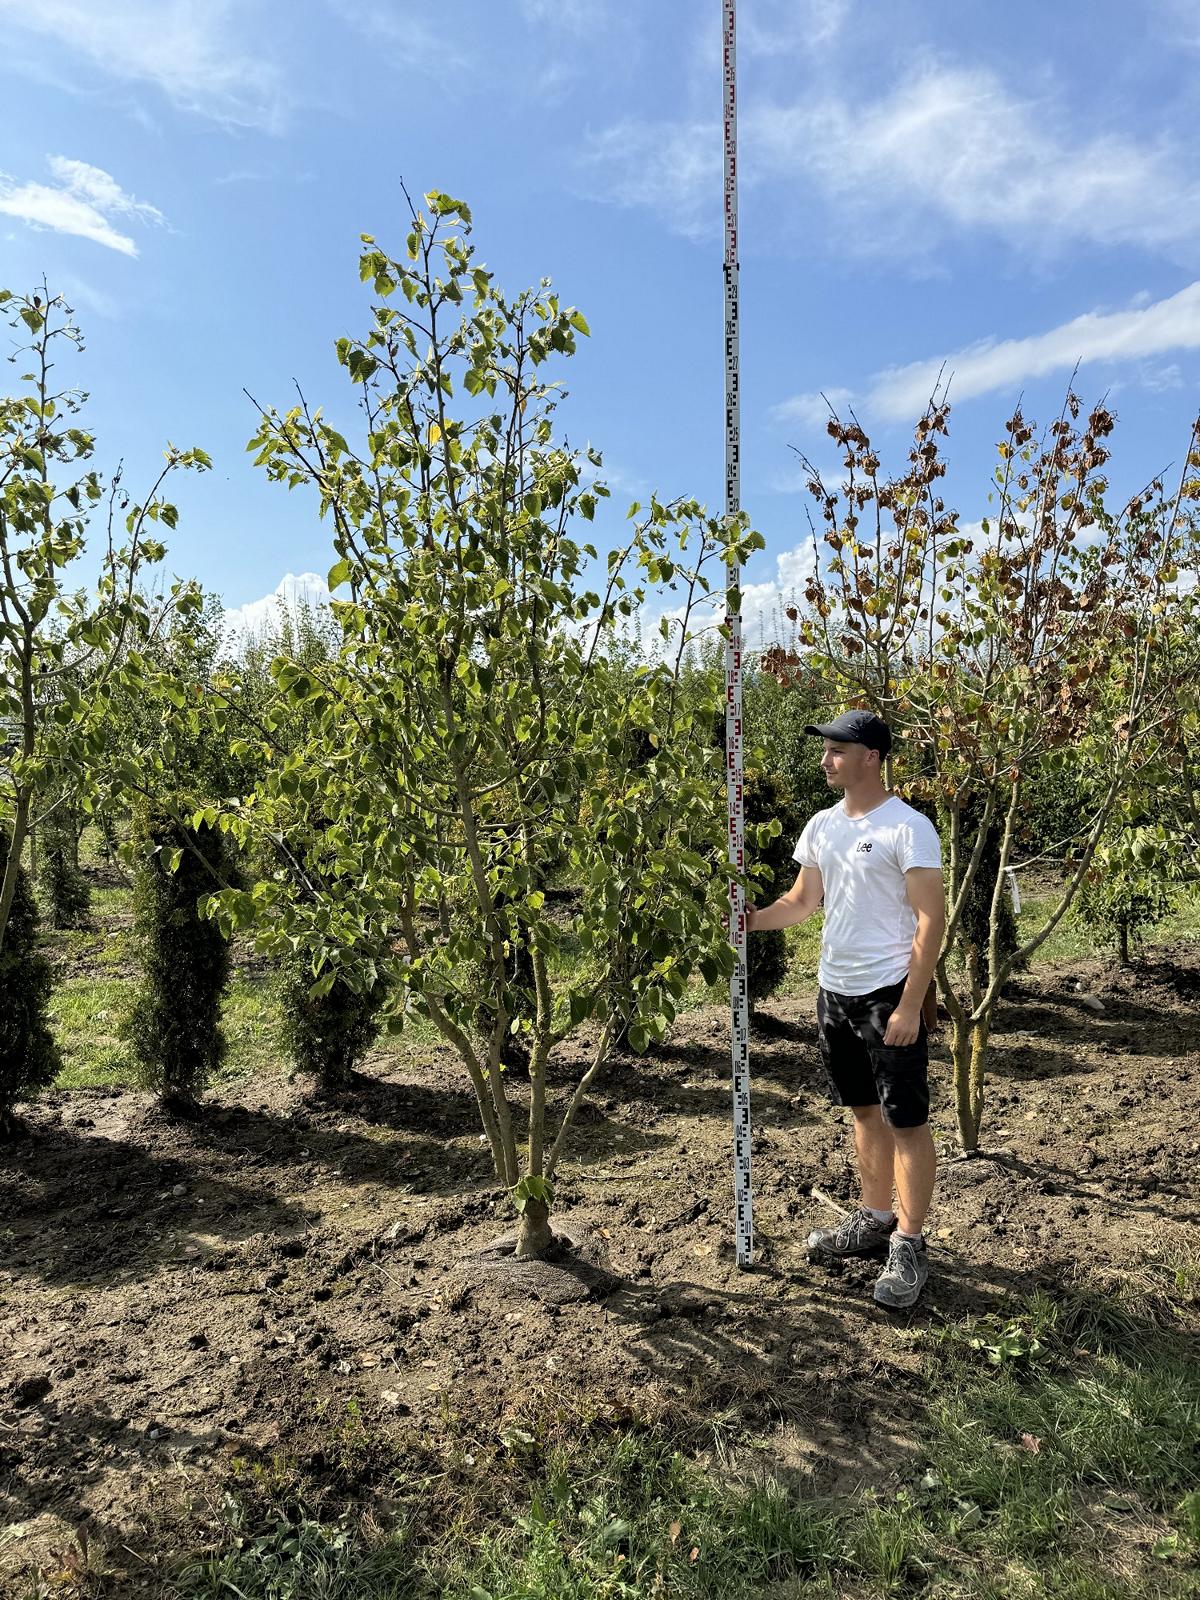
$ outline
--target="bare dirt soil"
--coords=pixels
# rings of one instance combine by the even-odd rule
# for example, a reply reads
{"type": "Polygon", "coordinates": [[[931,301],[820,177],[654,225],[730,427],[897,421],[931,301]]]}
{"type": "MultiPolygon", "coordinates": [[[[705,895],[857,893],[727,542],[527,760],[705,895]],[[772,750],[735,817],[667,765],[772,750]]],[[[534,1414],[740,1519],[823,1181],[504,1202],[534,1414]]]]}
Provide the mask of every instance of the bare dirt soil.
{"type": "MultiPolygon", "coordinates": [[[[579,1123],[572,1161],[562,1170],[557,1219],[578,1245],[557,1263],[517,1264],[488,1248],[512,1223],[476,1129],[471,1094],[450,1056],[434,1050],[400,1072],[368,1062],[376,1076],[337,1104],[312,1105],[282,1078],[235,1085],[196,1122],[169,1122],[136,1090],[80,1090],[49,1094],[30,1111],[30,1137],[0,1154],[0,1594],[85,1528],[109,1549],[128,1548],[131,1579],[154,1506],[227,1476],[232,1461],[289,1460],[371,1503],[370,1448],[354,1453],[355,1484],[328,1442],[352,1422],[360,1441],[400,1437],[423,1449],[450,1425],[484,1449],[533,1399],[582,1393],[605,1405],[672,1409],[763,1451],[763,1463],[825,1491],[888,1483],[912,1466],[914,1432],[927,1400],[915,1330],[1026,1299],[1035,1287],[1140,1274],[1200,1249],[1200,945],[1163,949],[1132,973],[1093,960],[1022,979],[1000,1015],[985,1135],[991,1157],[943,1164],[930,1230],[933,1272],[922,1304],[899,1317],[872,1304],[870,1260],[833,1272],[807,1264],[805,1234],[855,1197],[847,1115],[825,1104],[807,1002],[781,1002],[761,1018],[752,1050],[757,1267],[740,1273],[732,1261],[727,1015],[719,1008],[685,1014],[665,1048],[615,1064],[579,1123]]],[[[948,1157],[954,1147],[944,1048],[937,1048],[933,1124],[948,1157]]],[[[575,1062],[566,1062],[557,1093],[564,1099],[575,1062]]]]}

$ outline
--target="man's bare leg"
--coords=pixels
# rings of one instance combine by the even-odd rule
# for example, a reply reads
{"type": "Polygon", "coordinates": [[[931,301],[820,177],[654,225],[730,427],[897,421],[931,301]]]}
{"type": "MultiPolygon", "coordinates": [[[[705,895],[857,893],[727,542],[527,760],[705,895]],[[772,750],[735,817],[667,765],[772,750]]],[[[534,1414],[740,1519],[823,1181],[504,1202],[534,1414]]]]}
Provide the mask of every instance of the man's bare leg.
{"type": "Polygon", "coordinates": [[[921,1234],[931,1204],[936,1172],[936,1148],[927,1122],[919,1127],[885,1129],[894,1145],[894,1174],[898,1200],[897,1212],[900,1232],[915,1237],[921,1234]]]}
{"type": "Polygon", "coordinates": [[[855,1148],[862,1189],[863,1205],[876,1211],[891,1212],[894,1180],[895,1150],[891,1129],[883,1122],[879,1104],[853,1107],[855,1148]]]}

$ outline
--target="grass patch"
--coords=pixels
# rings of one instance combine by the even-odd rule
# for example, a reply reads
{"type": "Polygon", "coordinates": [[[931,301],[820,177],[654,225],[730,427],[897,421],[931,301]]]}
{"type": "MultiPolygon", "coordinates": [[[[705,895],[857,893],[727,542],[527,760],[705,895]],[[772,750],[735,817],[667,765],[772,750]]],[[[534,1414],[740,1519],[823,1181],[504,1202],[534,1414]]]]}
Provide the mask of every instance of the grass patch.
{"type": "Polygon", "coordinates": [[[127,978],[110,976],[90,977],[65,978],[54,989],[49,1016],[63,1059],[63,1068],[56,1081],[57,1088],[132,1084],[135,1080],[133,1061],[121,1032],[133,1000],[133,986],[127,978]]]}
{"type": "MultiPolygon", "coordinates": [[[[1034,968],[1071,960],[1099,956],[1116,959],[1115,941],[1097,941],[1095,931],[1072,907],[1032,958],[1034,968]]],[[[1171,915],[1150,930],[1142,948],[1146,955],[1152,954],[1155,945],[1185,939],[1200,937],[1200,885],[1188,885],[1180,890],[1175,908],[1171,915]]],[[[1024,940],[1036,934],[1049,918],[1058,903],[1059,893],[1054,885],[1023,885],[1022,908],[1018,923],[1019,935],[1024,940]]],[[[1135,961],[1139,952],[1134,950],[1135,961]]]]}
{"type": "MultiPolygon", "coordinates": [[[[136,997],[136,979],[126,976],[74,977],[62,980],[54,990],[50,1018],[65,1064],[56,1082],[58,1088],[131,1085],[137,1082],[136,1066],[122,1032],[136,997]]],[[[218,1077],[224,1082],[281,1070],[278,1003],[270,977],[256,972],[236,971],[231,978],[221,1013],[229,1050],[218,1077]]]]}
{"type": "Polygon", "coordinates": [[[234,1081],[258,1075],[275,1076],[289,1066],[279,1043],[281,1021],[278,993],[274,970],[269,967],[239,968],[232,971],[222,1004],[221,1023],[227,1042],[227,1053],[218,1075],[218,1081],[234,1081]]]}
{"type": "MultiPolygon", "coordinates": [[[[372,1523],[349,1486],[340,1506],[322,1508],[277,1464],[252,1487],[226,1495],[208,1551],[179,1563],[163,1592],[181,1600],[290,1600],[302,1596],[370,1600],[614,1600],[845,1596],[863,1600],[925,1595],[931,1600],[1182,1600],[1194,1594],[1200,1543],[1200,1376],[1193,1340],[1144,1316],[1144,1306],[1119,1294],[1075,1290],[1036,1298],[1019,1317],[968,1321],[927,1333],[929,1401],[918,1464],[903,1482],[845,1498],[815,1497],[767,1474],[752,1476],[694,1450],[695,1434],[612,1412],[542,1404],[493,1439],[480,1439],[463,1420],[460,1439],[395,1441],[390,1456],[357,1415],[332,1437],[331,1457],[346,1457],[345,1428],[358,1429],[392,1512],[372,1523]]],[[[1164,1320],[1179,1314],[1184,1301],[1160,1306],[1164,1320]]]]}
{"type": "MultiPolygon", "coordinates": [[[[115,1024],[129,1009],[136,980],[136,951],[130,925],[131,892],[118,886],[93,889],[92,926],[81,931],[45,932],[43,944],[65,975],[54,993],[54,1023],[65,1063],[58,1086],[123,1085],[133,1081],[132,1068],[115,1024]]],[[[270,967],[235,967],[225,1005],[225,1025],[230,1048],[220,1079],[230,1082],[265,1070],[275,1074],[288,1068],[278,1043],[280,1015],[270,967]]],[[[819,913],[803,925],[786,930],[789,965],[778,998],[810,998],[816,988],[822,920],[819,913]]],[[[1069,913],[1033,958],[1034,969],[1107,953],[1088,926],[1069,913]]],[[[374,1052],[401,1062],[445,1042],[430,1021],[413,1015],[400,1036],[380,1038],[374,1052]]],[[[1200,937],[1200,886],[1191,886],[1181,894],[1176,911],[1154,930],[1154,944],[1200,937]]],[[[1020,921],[1020,934],[1025,938],[1042,926],[1057,901],[1053,886],[1027,885],[1020,921]]],[[[728,1003],[726,983],[709,986],[697,977],[690,985],[680,1011],[728,1003]]],[[[551,977],[560,982],[580,979],[592,961],[580,953],[563,952],[555,962],[551,977]]]]}
{"type": "Polygon", "coordinates": [[[1200,937],[1200,885],[1192,884],[1181,891],[1174,911],[1160,923],[1155,931],[1156,942],[1200,937]]]}

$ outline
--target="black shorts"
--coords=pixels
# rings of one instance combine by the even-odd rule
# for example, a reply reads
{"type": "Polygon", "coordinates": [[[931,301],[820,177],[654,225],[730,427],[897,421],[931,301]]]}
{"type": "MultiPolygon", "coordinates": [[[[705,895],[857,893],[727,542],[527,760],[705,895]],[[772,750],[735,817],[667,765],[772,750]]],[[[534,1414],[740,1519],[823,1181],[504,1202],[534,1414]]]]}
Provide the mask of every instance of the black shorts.
{"type": "Polygon", "coordinates": [[[883,1043],[887,1023],[905,988],[903,980],[863,996],[847,996],[819,988],[817,1003],[819,1049],[833,1103],[846,1106],[880,1105],[884,1120],[894,1127],[918,1127],[928,1121],[929,1102],[927,1033],[922,1019],[918,1039],[908,1046],[890,1047],[883,1043]]]}

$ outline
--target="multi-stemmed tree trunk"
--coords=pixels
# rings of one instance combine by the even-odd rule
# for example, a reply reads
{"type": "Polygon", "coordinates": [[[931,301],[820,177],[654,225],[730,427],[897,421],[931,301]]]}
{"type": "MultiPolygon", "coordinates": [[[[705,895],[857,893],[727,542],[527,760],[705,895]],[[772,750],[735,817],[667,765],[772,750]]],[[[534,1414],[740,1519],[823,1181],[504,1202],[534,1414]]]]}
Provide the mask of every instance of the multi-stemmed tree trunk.
{"type": "Polygon", "coordinates": [[[811,485],[825,526],[803,612],[794,610],[799,648],[773,648],[764,664],[784,682],[815,671],[824,676],[831,699],[871,705],[892,723],[900,737],[895,771],[901,792],[936,808],[947,856],[947,931],[937,975],[949,1019],[959,1137],[968,1154],[979,1149],[992,1021],[1004,985],[1015,967],[1029,960],[1071,909],[1111,819],[1151,758],[1177,733],[1189,606],[1177,575],[1196,566],[1197,432],[1191,432],[1184,475],[1172,496],[1156,484],[1111,513],[1103,474],[1114,419],[1099,407],[1082,423],[1074,395],[1040,442],[1019,410],[1006,424],[995,491],[997,513],[969,536],[937,491],[946,468],[938,446],[950,408],[935,401],[919,424],[908,470],[892,480],[882,475],[878,456],[857,421],[830,420],[829,432],[845,456],[846,481],[832,490],[811,470],[811,485]],[[1014,941],[1005,898],[1031,780],[1067,762],[1083,766],[1089,803],[1066,841],[1062,889],[1039,929],[1014,941]]]}
{"type": "MultiPolygon", "coordinates": [[[[176,525],[176,509],[158,494],[165,478],[178,467],[208,467],[204,452],[171,450],[146,501],[133,504],[115,482],[110,484],[97,587],[90,598],[69,579],[69,568],[84,555],[93,513],[106,496],[98,474],[86,466],[95,441],[78,423],[86,395],[54,385],[60,355],[81,345],[69,306],[44,290],[24,296],[0,288],[0,307],[24,342],[14,353],[29,370],[20,392],[0,398],[0,822],[0,957],[4,957],[28,839],[40,832],[43,820],[63,803],[87,809],[110,769],[113,756],[103,725],[110,694],[117,680],[138,674],[136,647],[150,629],[147,604],[137,585],[148,564],[161,559],[165,547],[151,535],[152,524],[176,525]]],[[[192,586],[175,584],[167,608],[191,604],[192,586]]],[[[35,1053],[30,1057],[28,1089],[42,1082],[35,1053]]]]}
{"type": "Polygon", "coordinates": [[[580,457],[555,440],[556,383],[546,375],[553,357],[569,356],[587,323],[545,286],[509,300],[473,257],[466,206],[432,193],[398,260],[366,240],[361,272],[379,296],[368,337],[338,342],[338,357],[357,389],[365,427],[356,446],[306,407],[262,414],[257,458],[275,480],[312,485],[332,526],[337,559],[329,576],[343,646],[329,663],[276,662],[280,697],[309,716],[308,737],[274,763],[252,797],[222,818],[242,840],[265,836],[288,845],[303,869],[212,900],[227,926],[254,927],[263,947],[303,951],[317,975],[312,994],[362,982],[356,951],[378,949],[394,1028],[414,1013],[429,1019],[462,1061],[497,1174],[518,1207],[517,1254],[536,1255],[550,1247],[554,1181],[579,1107],[625,1027],[636,1050],[665,1035],[694,969],[714,979],[733,964],[724,924],[725,825],[719,756],[706,737],[720,685],[710,676],[684,694],[686,648],[713,569],[762,545],[741,521],[713,523],[694,502],[649,502],[626,544],[603,558],[574,534],[597,510],[599,456],[580,457]],[[652,594],[663,615],[661,649],[629,661],[615,630],[640,615],[652,594]],[[583,1029],[588,1059],[564,1105],[549,1094],[550,1059],[583,1029]],[[546,893],[561,875],[580,887],[578,900],[552,914],[546,893]]]}
{"type": "MultiPolygon", "coordinates": [[[[38,920],[36,903],[25,871],[17,868],[9,912],[8,937],[0,951],[0,1142],[10,1140],[21,1128],[15,1110],[18,1101],[51,1084],[62,1064],[46,1015],[53,979],[50,963],[37,947],[38,920]]],[[[0,856],[11,847],[7,831],[0,825],[0,856]]]]}

